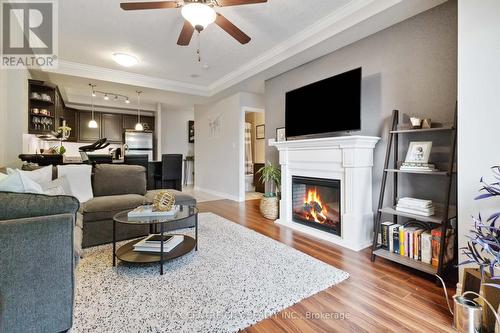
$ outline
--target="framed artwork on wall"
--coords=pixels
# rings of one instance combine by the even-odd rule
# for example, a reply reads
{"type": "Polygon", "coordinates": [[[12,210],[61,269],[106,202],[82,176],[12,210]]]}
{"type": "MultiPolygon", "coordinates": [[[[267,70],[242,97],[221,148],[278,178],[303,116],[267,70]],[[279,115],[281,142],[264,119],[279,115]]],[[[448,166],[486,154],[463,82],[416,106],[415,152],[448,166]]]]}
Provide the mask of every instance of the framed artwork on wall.
{"type": "Polygon", "coordinates": [[[281,142],[286,141],[286,135],[285,128],[283,127],[281,128],[277,128],[276,131],[276,142],[281,142]]]}
{"type": "Polygon", "coordinates": [[[195,134],[194,129],[194,121],[190,120],[192,121],[188,121],[188,143],[194,143],[194,138],[195,134]]]}
{"type": "Polygon", "coordinates": [[[256,127],[256,139],[265,139],[265,125],[259,125],[257,126],[256,127]]]}

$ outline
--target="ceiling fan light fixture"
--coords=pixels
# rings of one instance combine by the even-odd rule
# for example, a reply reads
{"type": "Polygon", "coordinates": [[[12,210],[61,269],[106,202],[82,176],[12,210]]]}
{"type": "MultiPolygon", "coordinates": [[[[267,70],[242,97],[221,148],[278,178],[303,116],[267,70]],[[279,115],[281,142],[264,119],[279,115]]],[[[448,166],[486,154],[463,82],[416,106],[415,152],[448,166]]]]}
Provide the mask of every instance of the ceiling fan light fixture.
{"type": "Polygon", "coordinates": [[[123,53],[114,53],[112,56],[114,61],[119,64],[125,67],[130,67],[135,65],[138,64],[139,60],[135,57],[131,55],[123,53]]]}
{"type": "Polygon", "coordinates": [[[190,3],[183,6],[181,12],[183,18],[187,20],[195,29],[203,30],[205,28],[216,20],[216,14],[215,10],[211,7],[205,4],[199,3],[190,3]],[[199,29],[201,26],[203,29],[199,29]]]}

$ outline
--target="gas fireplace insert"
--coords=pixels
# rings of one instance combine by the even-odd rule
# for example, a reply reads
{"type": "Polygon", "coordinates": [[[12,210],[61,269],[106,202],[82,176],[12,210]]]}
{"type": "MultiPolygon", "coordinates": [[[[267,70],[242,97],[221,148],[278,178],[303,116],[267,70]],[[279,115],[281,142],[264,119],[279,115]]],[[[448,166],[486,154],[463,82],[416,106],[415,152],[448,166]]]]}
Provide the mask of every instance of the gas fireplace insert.
{"type": "Polygon", "coordinates": [[[340,180],[292,176],[292,215],[293,221],[341,236],[341,220],[340,201],[341,197],[340,190],[340,180]]]}

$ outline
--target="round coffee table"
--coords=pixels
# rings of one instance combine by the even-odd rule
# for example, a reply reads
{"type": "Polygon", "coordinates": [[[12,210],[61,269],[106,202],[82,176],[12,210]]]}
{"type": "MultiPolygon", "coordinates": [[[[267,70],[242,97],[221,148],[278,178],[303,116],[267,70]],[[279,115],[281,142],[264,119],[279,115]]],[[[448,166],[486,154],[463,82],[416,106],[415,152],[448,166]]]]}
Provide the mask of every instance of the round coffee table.
{"type": "MultiPolygon", "coordinates": [[[[194,248],[197,252],[198,230],[198,208],[193,206],[180,205],[179,210],[176,214],[171,216],[151,217],[129,217],[128,214],[131,210],[127,210],[116,214],[113,218],[113,266],[116,266],[116,258],[124,262],[141,264],[150,263],[160,263],[160,274],[163,275],[163,265],[164,261],[176,258],[191,252],[194,248]],[[146,238],[130,241],[116,250],[116,223],[132,225],[149,225],[151,234],[154,228],[159,226],[161,238],[160,247],[160,252],[142,252],[134,251],[134,245],[146,238]],[[185,235],[183,241],[178,245],[168,252],[164,252],[164,243],[163,239],[165,226],[169,223],[186,219],[192,217],[193,215],[195,219],[195,238],[185,235]]],[[[171,236],[176,234],[167,233],[171,236]]]]}

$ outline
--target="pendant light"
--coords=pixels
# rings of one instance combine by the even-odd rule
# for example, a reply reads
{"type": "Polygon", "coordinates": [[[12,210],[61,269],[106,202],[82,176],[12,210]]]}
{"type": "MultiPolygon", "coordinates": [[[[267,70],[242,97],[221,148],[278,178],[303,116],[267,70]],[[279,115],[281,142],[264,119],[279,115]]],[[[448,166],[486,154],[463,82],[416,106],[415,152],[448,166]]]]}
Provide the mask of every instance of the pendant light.
{"type": "Polygon", "coordinates": [[[98,128],[98,125],[94,117],[94,99],[95,93],[94,91],[95,85],[91,84],[89,84],[91,91],[91,107],[92,119],[89,121],[88,126],[90,128],[98,128]]]}
{"type": "Polygon", "coordinates": [[[142,93],[141,91],[137,91],[138,109],[138,121],[136,125],[135,126],[135,130],[138,131],[143,131],[144,129],[140,119],[140,94],[142,93]]]}

